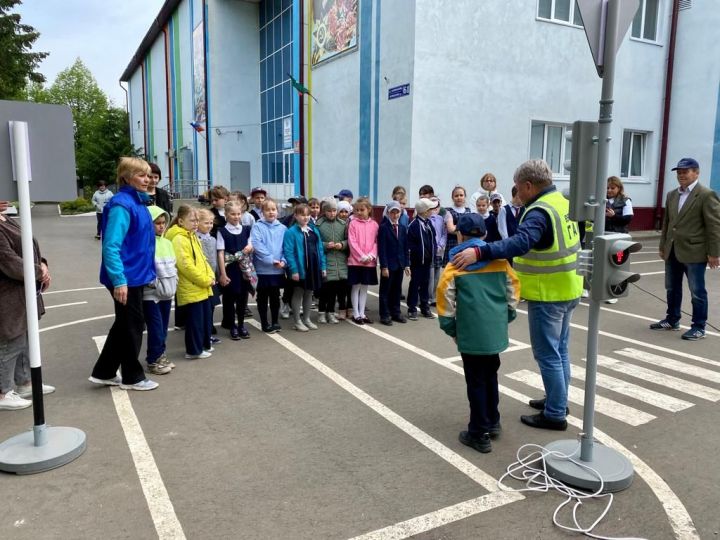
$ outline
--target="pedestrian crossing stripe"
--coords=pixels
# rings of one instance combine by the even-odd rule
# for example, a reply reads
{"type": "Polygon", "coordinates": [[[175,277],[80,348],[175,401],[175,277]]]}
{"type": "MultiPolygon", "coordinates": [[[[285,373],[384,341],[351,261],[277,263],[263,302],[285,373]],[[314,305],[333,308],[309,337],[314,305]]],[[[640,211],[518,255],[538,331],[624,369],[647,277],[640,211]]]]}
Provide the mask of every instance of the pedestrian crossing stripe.
{"type": "MultiPolygon", "coordinates": [[[[616,354],[645,362],[657,366],[717,383],[720,383],[720,373],[704,368],[655,354],[631,348],[625,348],[620,350],[615,351],[616,354]]],[[[720,367],[720,362],[705,359],[705,363],[720,367]]]]}

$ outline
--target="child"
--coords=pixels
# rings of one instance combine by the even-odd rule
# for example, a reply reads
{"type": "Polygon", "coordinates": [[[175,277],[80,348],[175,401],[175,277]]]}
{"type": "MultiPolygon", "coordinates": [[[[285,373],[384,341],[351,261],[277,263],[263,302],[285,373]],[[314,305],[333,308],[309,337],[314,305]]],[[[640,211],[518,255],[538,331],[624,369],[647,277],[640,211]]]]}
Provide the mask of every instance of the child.
{"type": "Polygon", "coordinates": [[[494,215],[489,210],[490,203],[488,195],[480,194],[476,201],[476,211],[485,221],[487,234],[485,240],[488,242],[493,242],[501,239],[498,230],[497,221],[494,215]]]}
{"type": "Polygon", "coordinates": [[[215,275],[204,255],[199,241],[195,233],[198,221],[196,210],[188,205],[183,205],[178,208],[177,214],[166,234],[166,238],[172,242],[176,258],[178,273],[177,304],[182,307],[186,316],[185,327],[185,344],[186,350],[185,359],[202,359],[210,357],[213,349],[210,338],[212,287],[215,283],[215,275]]]}
{"type": "MultiPolygon", "coordinates": [[[[352,316],[351,312],[352,308],[351,295],[351,286],[346,281],[338,293],[338,314],[337,318],[340,320],[344,320],[352,316]]],[[[337,218],[347,227],[352,209],[352,205],[346,201],[339,200],[337,204],[337,218]]]]}
{"type": "Polygon", "coordinates": [[[444,261],[446,265],[448,261],[448,252],[457,245],[457,238],[455,233],[458,220],[461,215],[471,212],[471,209],[465,205],[466,199],[466,189],[462,186],[455,186],[451,193],[453,202],[453,206],[447,208],[446,218],[445,220],[448,233],[444,261]]]}
{"type": "Polygon", "coordinates": [[[210,234],[214,223],[214,215],[210,210],[203,208],[197,210],[198,218],[198,227],[196,232],[206,258],[214,273],[216,283],[213,287],[213,295],[210,300],[211,306],[210,328],[211,334],[211,344],[216,344],[222,341],[213,335],[217,333],[213,321],[214,320],[213,313],[214,309],[220,302],[220,289],[217,282],[218,276],[218,263],[217,240],[210,234]]]}
{"type": "Polygon", "coordinates": [[[251,230],[250,240],[254,250],[253,259],[258,276],[257,295],[257,304],[262,330],[267,333],[275,333],[281,330],[278,320],[280,304],[280,290],[284,282],[285,269],[287,265],[283,250],[283,240],[287,228],[277,219],[278,211],[276,203],[271,199],[264,199],[262,205],[262,217],[251,230]],[[270,323],[267,315],[268,301],[270,306],[270,323]]]}
{"type": "Polygon", "coordinates": [[[225,214],[225,207],[230,195],[228,190],[222,186],[214,186],[209,192],[211,207],[210,209],[214,216],[214,223],[210,234],[216,238],[218,229],[224,227],[226,223],[225,214]]]}
{"type": "Polygon", "coordinates": [[[513,185],[511,193],[512,198],[510,203],[502,207],[499,212],[497,221],[499,236],[504,239],[515,235],[520,221],[524,213],[524,207],[522,201],[519,199],[517,187],[513,185]]]}
{"type": "Polygon", "coordinates": [[[321,211],[321,205],[319,199],[313,197],[308,201],[308,205],[310,210],[311,222],[312,225],[316,225],[318,219],[319,219],[321,211]]]}
{"type": "Polygon", "coordinates": [[[172,243],[162,236],[170,220],[168,213],[161,208],[153,205],[148,207],[154,225],[155,237],[155,256],[154,261],[156,276],[155,281],[144,288],[143,293],[143,311],[147,332],[147,349],[146,360],[149,374],[162,375],[170,372],[176,365],[167,359],[165,351],[172,300],[177,290],[178,276],[176,265],[176,259],[172,243]]]}
{"type": "Polygon", "coordinates": [[[406,319],[402,316],[400,309],[403,275],[410,275],[410,271],[407,248],[407,228],[400,223],[402,208],[399,202],[393,201],[387,205],[387,215],[380,224],[378,236],[378,255],[381,272],[379,295],[380,322],[385,325],[392,326],[393,322],[406,323],[406,319]]]}
{"type": "Polygon", "coordinates": [[[281,220],[284,225],[289,228],[294,224],[295,216],[294,210],[297,205],[301,204],[308,205],[308,200],[304,196],[300,195],[299,196],[295,196],[288,199],[288,204],[291,206],[288,212],[281,220]]]}
{"type": "Polygon", "coordinates": [[[429,301],[429,291],[430,269],[434,261],[436,249],[435,231],[429,221],[430,211],[438,206],[438,203],[428,198],[420,198],[415,205],[415,216],[408,229],[408,246],[411,276],[407,298],[408,312],[408,319],[414,321],[418,320],[417,311],[418,299],[419,297],[421,313],[423,317],[431,319],[436,318],[430,310],[429,301]]]}
{"type": "Polygon", "coordinates": [[[310,212],[307,204],[298,204],[294,210],[295,223],[286,231],[283,241],[283,250],[291,280],[294,284],[291,302],[295,323],[295,330],[302,332],[318,329],[316,325],[310,320],[311,304],[313,292],[319,292],[323,279],[326,275],[326,262],[321,239],[315,228],[310,226],[310,212]],[[301,320],[301,303],[303,316],[301,320]]]}
{"type": "Polygon", "coordinates": [[[435,255],[430,268],[429,291],[429,298],[430,306],[436,306],[435,292],[442,269],[448,235],[445,220],[440,214],[441,207],[439,198],[432,196],[431,201],[436,202],[437,206],[431,210],[429,220],[435,232],[436,248],[435,255]]]}
{"type": "Polygon", "coordinates": [[[250,335],[244,324],[244,320],[250,288],[248,281],[243,277],[238,258],[241,253],[250,254],[253,246],[249,243],[251,228],[241,225],[242,205],[239,201],[227,201],[225,208],[226,225],[222,228],[218,229],[217,244],[219,267],[219,282],[221,286],[223,311],[221,326],[230,330],[231,340],[249,339],[250,335]]]}
{"type": "Polygon", "coordinates": [[[263,205],[264,201],[266,200],[267,194],[266,190],[265,190],[260,187],[255,187],[251,189],[250,198],[253,206],[248,213],[252,214],[256,221],[258,221],[264,216],[263,205]]]}
{"type": "Polygon", "coordinates": [[[347,263],[347,250],[348,246],[347,229],[345,222],[337,218],[337,208],[338,204],[335,199],[328,199],[322,202],[324,214],[317,222],[317,228],[321,238],[326,257],[327,279],[323,284],[320,293],[320,304],[319,323],[335,324],[339,322],[335,314],[335,299],[346,293],[348,268],[347,263]]]}
{"type": "MultiPolygon", "coordinates": [[[[391,200],[400,203],[401,213],[399,223],[400,224],[406,227],[409,225],[409,218],[408,214],[406,210],[407,200],[406,189],[402,186],[399,185],[394,187],[392,193],[391,200]]],[[[388,209],[387,205],[383,212],[382,218],[387,217],[388,213],[388,209]]]]}
{"type": "Polygon", "coordinates": [[[495,216],[496,220],[499,214],[500,209],[502,208],[503,202],[502,197],[499,193],[495,193],[490,196],[490,203],[491,207],[490,212],[495,216]]]}
{"type": "Polygon", "coordinates": [[[366,199],[356,201],[353,208],[354,212],[348,226],[348,244],[349,248],[348,267],[348,282],[351,287],[351,297],[353,309],[353,322],[359,325],[374,323],[365,314],[368,286],[378,284],[377,272],[376,268],[378,251],[377,238],[379,228],[377,222],[371,219],[372,206],[366,199]]]}
{"type": "Polygon", "coordinates": [[[99,181],[97,184],[97,189],[91,198],[96,211],[97,226],[95,239],[101,239],[101,234],[102,216],[103,210],[108,201],[113,197],[113,193],[107,189],[107,184],[103,181],[99,181]]]}
{"type": "Polygon", "coordinates": [[[350,203],[340,200],[337,205],[337,217],[347,223],[349,217],[352,212],[352,206],[350,203]]]}
{"type": "MultiPolygon", "coordinates": [[[[508,323],[515,319],[520,290],[517,276],[505,260],[480,261],[461,271],[449,263],[443,272],[437,292],[439,321],[441,329],[455,340],[463,361],[470,411],[470,419],[467,430],[459,432],[459,441],[483,453],[491,452],[491,440],[501,433],[497,372],[500,364],[499,353],[508,347],[508,323]]],[[[460,244],[451,250],[449,257],[469,247],[480,247],[486,243],[481,240],[486,231],[484,220],[477,214],[465,214],[458,220],[457,231],[460,244]]]]}
{"type": "Polygon", "coordinates": [[[228,200],[231,201],[236,201],[241,203],[242,214],[241,219],[241,224],[244,226],[251,227],[255,224],[256,220],[254,216],[249,211],[249,203],[248,199],[246,195],[239,191],[235,191],[230,194],[228,200]]]}

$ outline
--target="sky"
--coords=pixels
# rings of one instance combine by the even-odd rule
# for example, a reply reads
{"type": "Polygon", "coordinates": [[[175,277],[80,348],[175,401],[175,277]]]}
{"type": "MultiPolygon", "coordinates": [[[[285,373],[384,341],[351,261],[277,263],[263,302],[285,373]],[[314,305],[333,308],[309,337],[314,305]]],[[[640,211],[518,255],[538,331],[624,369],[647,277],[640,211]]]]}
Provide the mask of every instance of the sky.
{"type": "Polygon", "coordinates": [[[23,23],[33,26],[41,35],[32,47],[35,52],[50,52],[49,56],[39,65],[39,71],[47,78],[47,87],[52,83],[59,72],[71,66],[78,57],[84,62],[96,79],[100,87],[117,106],[125,108],[125,93],[120,87],[118,81],[163,4],[165,0],[24,0],[14,11],[20,14],[23,23]]]}

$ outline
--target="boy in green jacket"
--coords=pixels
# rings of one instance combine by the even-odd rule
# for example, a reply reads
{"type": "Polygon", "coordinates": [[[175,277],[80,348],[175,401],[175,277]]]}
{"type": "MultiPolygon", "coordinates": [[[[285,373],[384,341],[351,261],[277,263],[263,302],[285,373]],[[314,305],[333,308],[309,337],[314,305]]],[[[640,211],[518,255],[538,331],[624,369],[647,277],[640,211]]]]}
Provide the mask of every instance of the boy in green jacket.
{"type": "MultiPolygon", "coordinates": [[[[460,442],[482,453],[491,452],[491,440],[501,433],[497,372],[500,365],[499,353],[508,348],[508,325],[516,316],[515,308],[519,300],[520,286],[517,276],[506,260],[479,261],[462,271],[450,264],[445,267],[437,289],[437,309],[441,329],[455,340],[463,361],[470,411],[470,419],[467,431],[461,431],[459,435],[460,442]]],[[[450,261],[455,253],[469,247],[482,246],[486,231],[484,219],[477,213],[460,215],[456,229],[459,244],[450,251],[450,261]]]]}

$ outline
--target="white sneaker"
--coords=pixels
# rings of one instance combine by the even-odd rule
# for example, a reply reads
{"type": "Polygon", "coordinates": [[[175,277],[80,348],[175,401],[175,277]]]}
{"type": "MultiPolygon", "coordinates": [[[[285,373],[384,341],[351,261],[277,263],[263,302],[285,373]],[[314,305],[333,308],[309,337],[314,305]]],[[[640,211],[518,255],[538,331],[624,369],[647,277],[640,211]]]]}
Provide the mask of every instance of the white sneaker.
{"type": "Polygon", "coordinates": [[[303,320],[304,325],[309,329],[312,330],[317,330],[318,328],[318,326],[313,323],[308,317],[307,319],[303,320]]]}
{"type": "Polygon", "coordinates": [[[119,386],[122,382],[120,376],[116,376],[111,379],[101,379],[91,376],[87,379],[91,382],[95,384],[109,386],[119,386]]]}
{"type": "Polygon", "coordinates": [[[128,390],[147,391],[156,389],[159,385],[158,383],[149,379],[145,379],[136,383],[128,385],[122,384],[120,386],[121,389],[128,390]]]}
{"type": "Polygon", "coordinates": [[[322,324],[328,323],[327,314],[323,312],[324,313],[320,313],[318,317],[318,322],[322,324]]]}
{"type": "MultiPolygon", "coordinates": [[[[32,397],[32,388],[31,384],[25,385],[17,386],[16,391],[19,396],[26,399],[32,397]]],[[[42,386],[43,394],[47,395],[53,393],[57,389],[53,386],[44,384],[42,386]]]]}
{"type": "Polygon", "coordinates": [[[188,359],[203,359],[208,358],[212,356],[212,353],[207,351],[203,351],[199,354],[195,355],[187,354],[185,354],[185,358],[188,359]]]}
{"type": "Polygon", "coordinates": [[[3,399],[0,399],[0,410],[18,410],[27,408],[32,405],[32,401],[24,399],[14,391],[12,390],[7,393],[3,399]]]}
{"type": "Polygon", "coordinates": [[[204,349],[204,351],[210,353],[214,352],[214,350],[215,350],[213,346],[212,346],[208,349],[204,349]]]}
{"type": "Polygon", "coordinates": [[[618,300],[617,298],[615,298],[611,299],[605,300],[605,303],[608,304],[615,304],[619,301],[618,300]]]}
{"type": "Polygon", "coordinates": [[[301,321],[297,321],[294,326],[295,330],[301,332],[308,332],[309,328],[301,321]]]}
{"type": "Polygon", "coordinates": [[[584,298],[588,298],[590,295],[589,290],[585,289],[584,288],[581,294],[581,297],[584,298]]]}
{"type": "Polygon", "coordinates": [[[281,308],[280,311],[280,315],[282,319],[288,319],[290,315],[290,308],[289,304],[284,303],[281,308]]]}
{"type": "Polygon", "coordinates": [[[335,314],[336,313],[328,313],[327,316],[327,323],[332,324],[339,324],[339,322],[335,314]]]}

